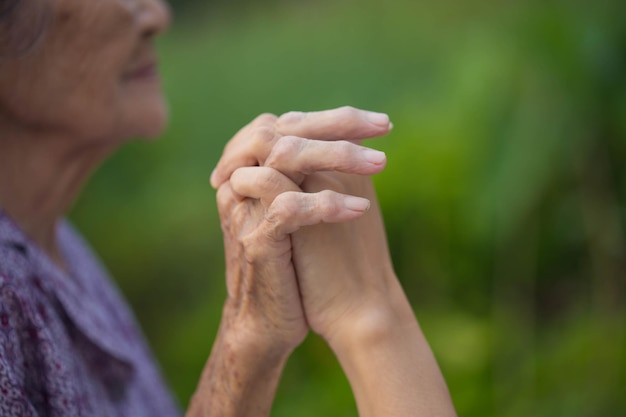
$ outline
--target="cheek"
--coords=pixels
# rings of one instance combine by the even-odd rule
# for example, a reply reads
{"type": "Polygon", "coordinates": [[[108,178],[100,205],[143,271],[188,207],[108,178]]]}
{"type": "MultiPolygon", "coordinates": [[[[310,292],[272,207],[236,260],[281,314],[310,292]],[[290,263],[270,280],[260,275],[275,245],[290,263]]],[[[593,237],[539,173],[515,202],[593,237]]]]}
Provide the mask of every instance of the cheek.
{"type": "Polygon", "coordinates": [[[0,71],[0,110],[11,119],[25,126],[83,136],[105,131],[115,118],[118,111],[120,96],[115,77],[96,71],[86,72],[76,68],[61,70],[47,60],[36,62],[28,60],[14,66],[10,71],[0,71]],[[45,72],[38,68],[49,68],[45,72]]]}
{"type": "Polygon", "coordinates": [[[54,73],[55,79],[49,81],[54,84],[55,94],[60,106],[70,116],[69,121],[80,124],[80,130],[105,132],[116,118],[120,110],[120,101],[123,97],[120,91],[121,76],[137,44],[137,38],[133,16],[125,8],[110,6],[118,2],[107,0],[92,1],[76,0],[66,0],[70,2],[81,2],[83,9],[60,13],[58,29],[48,49],[55,52],[56,56],[47,58],[49,73],[54,73]],[[85,6],[90,3],[98,6],[85,6]]]}

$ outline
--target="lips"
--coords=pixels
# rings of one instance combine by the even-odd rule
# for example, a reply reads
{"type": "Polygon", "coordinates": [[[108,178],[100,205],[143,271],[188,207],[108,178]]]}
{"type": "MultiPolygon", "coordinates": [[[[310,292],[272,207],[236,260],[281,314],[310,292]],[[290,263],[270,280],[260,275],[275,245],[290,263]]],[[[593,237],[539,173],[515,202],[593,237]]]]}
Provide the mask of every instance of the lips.
{"type": "Polygon", "coordinates": [[[143,63],[132,68],[124,77],[125,79],[130,81],[151,80],[158,79],[158,67],[156,61],[152,61],[143,63]]]}

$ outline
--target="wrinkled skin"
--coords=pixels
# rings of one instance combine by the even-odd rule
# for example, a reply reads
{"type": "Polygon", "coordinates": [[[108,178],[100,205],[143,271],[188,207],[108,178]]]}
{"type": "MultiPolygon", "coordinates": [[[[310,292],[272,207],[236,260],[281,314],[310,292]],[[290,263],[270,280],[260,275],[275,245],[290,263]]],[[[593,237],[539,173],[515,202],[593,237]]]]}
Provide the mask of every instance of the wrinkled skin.
{"type": "Polygon", "coordinates": [[[254,320],[260,317],[268,323],[258,327],[275,326],[276,333],[284,336],[285,344],[291,349],[301,342],[309,327],[324,337],[331,338],[343,316],[356,314],[362,308],[371,308],[369,301],[384,301],[395,283],[380,213],[369,175],[380,172],[387,161],[382,153],[373,151],[368,162],[366,149],[356,144],[363,139],[388,133],[390,126],[388,118],[378,114],[378,124],[370,122],[366,112],[350,108],[336,110],[309,114],[289,113],[278,118],[271,115],[263,115],[241,131],[229,144],[213,176],[213,185],[218,187],[218,201],[225,239],[228,273],[229,298],[236,310],[254,320]],[[354,199],[351,209],[346,203],[347,196],[366,197],[354,199]]]}
{"type": "Polygon", "coordinates": [[[317,113],[288,113],[279,117],[263,115],[241,131],[229,142],[212,176],[212,185],[218,189],[218,204],[225,238],[228,295],[219,335],[188,416],[199,416],[206,412],[218,416],[261,416],[269,414],[273,396],[286,360],[310,329],[322,336],[335,354],[351,385],[361,417],[456,416],[445,382],[392,267],[382,220],[370,176],[383,170],[386,163],[384,154],[359,146],[362,139],[386,134],[391,127],[387,116],[346,107],[317,113]],[[201,393],[217,393],[208,400],[201,393]]]}
{"type": "Polygon", "coordinates": [[[161,132],[167,120],[167,108],[157,75],[145,72],[143,77],[137,77],[137,71],[156,64],[157,58],[153,43],[155,36],[165,31],[169,26],[170,16],[168,8],[162,0],[54,0],[17,7],[30,19],[28,14],[41,15],[39,9],[46,7],[49,20],[39,42],[21,56],[10,56],[0,62],[0,121],[53,134],[62,135],[76,143],[95,140],[122,141],[134,136],[155,136],[161,132]]]}
{"type": "MultiPolygon", "coordinates": [[[[211,180],[218,191],[218,203],[225,243],[228,294],[217,339],[186,415],[191,416],[267,416],[287,357],[311,329],[323,336],[333,349],[352,386],[361,416],[454,415],[447,391],[433,357],[391,267],[382,222],[369,176],[384,170],[386,156],[359,146],[362,139],[385,135],[391,127],[388,116],[347,108],[315,113],[288,113],[279,117],[264,114],[243,129],[229,142],[211,180]],[[381,381],[379,369],[385,369],[387,377],[381,381]]],[[[92,170],[122,143],[135,136],[153,137],[162,131],[168,116],[157,73],[153,39],[168,27],[170,15],[162,0],[50,0],[50,23],[43,38],[25,54],[0,60],[0,204],[61,269],[67,267],[57,246],[55,230],[92,170]]]]}
{"type": "MultiPolygon", "coordinates": [[[[163,0],[20,0],[15,13],[4,17],[0,22],[0,36],[25,28],[43,31],[39,40],[24,52],[11,54],[11,47],[20,49],[20,45],[0,45],[6,53],[0,60],[0,205],[50,257],[60,268],[67,268],[56,241],[56,225],[71,207],[82,186],[93,170],[123,143],[136,136],[153,137],[161,133],[167,121],[167,108],[158,76],[154,39],[168,28],[170,17],[169,11],[163,0]],[[43,28],[35,27],[42,15],[47,21],[43,28]]],[[[11,37],[1,39],[11,44],[11,37]]]]}

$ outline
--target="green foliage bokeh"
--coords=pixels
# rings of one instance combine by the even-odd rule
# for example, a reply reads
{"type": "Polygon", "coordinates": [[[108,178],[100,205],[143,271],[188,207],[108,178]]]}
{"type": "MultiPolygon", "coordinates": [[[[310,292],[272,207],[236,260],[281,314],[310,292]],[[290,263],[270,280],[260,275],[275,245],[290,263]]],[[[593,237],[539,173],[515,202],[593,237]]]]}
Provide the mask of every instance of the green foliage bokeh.
{"type": "MultiPolygon", "coordinates": [[[[171,126],[163,137],[154,143],[134,142],[121,149],[94,177],[71,216],[99,252],[131,302],[168,379],[183,406],[192,394],[216,333],[225,293],[221,233],[209,177],[227,139],[258,113],[324,109],[347,105],[387,112],[396,126],[389,136],[367,143],[388,153],[388,168],[375,178],[385,218],[396,270],[443,370],[460,416],[626,416],[626,167],[626,7],[621,0],[504,2],[448,0],[283,1],[260,4],[246,2],[235,7],[187,2],[169,34],[160,41],[162,72],[171,106],[171,126]]],[[[311,336],[289,361],[273,412],[275,416],[356,416],[349,386],[330,351],[319,338],[311,336]]]]}

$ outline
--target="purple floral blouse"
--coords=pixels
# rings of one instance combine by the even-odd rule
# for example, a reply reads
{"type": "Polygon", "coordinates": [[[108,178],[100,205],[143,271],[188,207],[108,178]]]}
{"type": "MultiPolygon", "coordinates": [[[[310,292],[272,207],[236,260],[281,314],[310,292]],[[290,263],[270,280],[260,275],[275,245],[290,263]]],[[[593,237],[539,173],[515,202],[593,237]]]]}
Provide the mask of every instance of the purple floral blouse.
{"type": "Polygon", "coordinates": [[[0,417],[126,417],[171,417],[181,415],[165,385],[131,312],[110,280],[107,273],[79,235],[64,221],[58,228],[58,237],[62,251],[71,269],[70,273],[62,272],[0,209],[0,417]]]}

